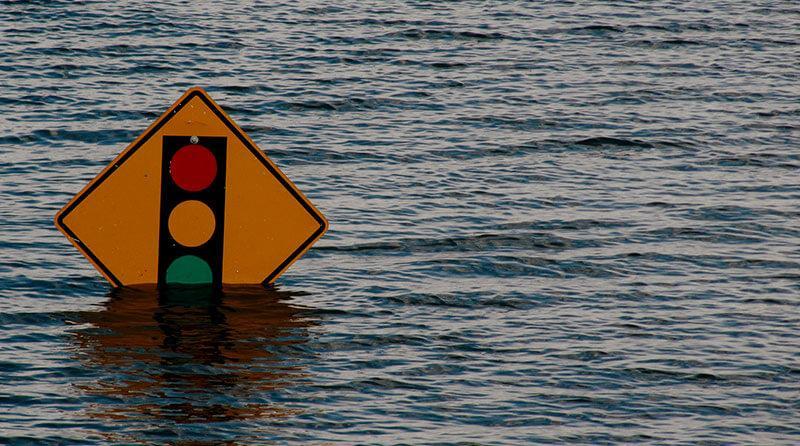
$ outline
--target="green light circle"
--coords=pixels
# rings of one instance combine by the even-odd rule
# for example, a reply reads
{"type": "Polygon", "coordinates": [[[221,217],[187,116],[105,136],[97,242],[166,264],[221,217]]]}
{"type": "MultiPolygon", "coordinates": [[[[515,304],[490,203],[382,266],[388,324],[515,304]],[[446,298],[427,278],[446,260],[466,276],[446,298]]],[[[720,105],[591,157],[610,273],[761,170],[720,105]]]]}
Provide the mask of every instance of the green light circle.
{"type": "Polygon", "coordinates": [[[167,269],[166,274],[166,282],[169,284],[183,284],[187,285],[206,284],[212,283],[213,277],[211,269],[207,262],[196,256],[192,255],[184,255],[174,260],[167,269]]]}

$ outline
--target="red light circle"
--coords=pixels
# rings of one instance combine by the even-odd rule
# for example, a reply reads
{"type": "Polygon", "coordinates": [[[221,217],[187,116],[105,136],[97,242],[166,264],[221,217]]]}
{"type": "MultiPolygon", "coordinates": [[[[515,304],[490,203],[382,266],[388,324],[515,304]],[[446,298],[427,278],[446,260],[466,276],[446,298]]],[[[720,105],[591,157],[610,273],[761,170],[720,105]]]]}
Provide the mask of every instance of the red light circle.
{"type": "Polygon", "coordinates": [[[176,151],[171,160],[169,168],[170,174],[175,184],[186,191],[195,192],[200,191],[208,187],[213,181],[217,174],[217,162],[215,157],[210,150],[203,146],[198,144],[187,145],[176,151]]]}

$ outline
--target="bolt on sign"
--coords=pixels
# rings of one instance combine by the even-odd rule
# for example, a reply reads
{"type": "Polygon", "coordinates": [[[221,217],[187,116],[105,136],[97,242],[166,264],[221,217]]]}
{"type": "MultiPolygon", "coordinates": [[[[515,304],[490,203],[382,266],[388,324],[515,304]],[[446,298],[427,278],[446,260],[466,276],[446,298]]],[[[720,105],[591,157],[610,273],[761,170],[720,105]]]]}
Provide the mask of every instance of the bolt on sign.
{"type": "Polygon", "coordinates": [[[271,283],[310,248],[327,230],[328,221],[280,170],[201,88],[191,88],[186,93],[65,206],[55,217],[56,226],[114,287],[140,284],[179,285],[206,285],[271,283]]]}

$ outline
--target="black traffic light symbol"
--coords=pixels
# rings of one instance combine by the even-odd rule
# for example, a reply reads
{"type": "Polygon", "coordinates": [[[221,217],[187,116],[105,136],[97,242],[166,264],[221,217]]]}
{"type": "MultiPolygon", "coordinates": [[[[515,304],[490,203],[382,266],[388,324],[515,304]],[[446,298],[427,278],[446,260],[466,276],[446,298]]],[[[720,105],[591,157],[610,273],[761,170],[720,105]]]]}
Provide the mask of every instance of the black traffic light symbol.
{"type": "Polygon", "coordinates": [[[225,203],[226,165],[227,142],[225,137],[184,136],[163,136],[159,238],[158,279],[159,285],[204,285],[221,286],[225,203]]]}

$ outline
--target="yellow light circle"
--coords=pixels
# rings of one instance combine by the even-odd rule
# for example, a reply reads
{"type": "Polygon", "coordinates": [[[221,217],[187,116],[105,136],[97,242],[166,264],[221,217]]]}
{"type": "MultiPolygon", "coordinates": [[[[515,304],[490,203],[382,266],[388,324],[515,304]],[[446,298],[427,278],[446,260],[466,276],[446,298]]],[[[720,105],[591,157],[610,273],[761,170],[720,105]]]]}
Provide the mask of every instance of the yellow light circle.
{"type": "Polygon", "coordinates": [[[208,206],[201,202],[196,200],[187,200],[177,205],[170,214],[168,221],[169,230],[174,240],[184,246],[191,247],[197,247],[208,241],[212,235],[215,229],[215,218],[213,212],[208,206]]]}

